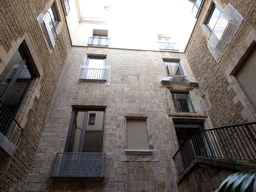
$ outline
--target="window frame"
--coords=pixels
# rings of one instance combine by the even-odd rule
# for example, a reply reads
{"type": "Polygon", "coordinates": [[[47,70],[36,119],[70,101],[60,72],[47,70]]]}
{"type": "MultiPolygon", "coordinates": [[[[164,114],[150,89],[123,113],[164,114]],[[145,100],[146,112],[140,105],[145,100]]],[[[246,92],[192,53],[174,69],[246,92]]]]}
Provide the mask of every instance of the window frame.
{"type": "MultiPolygon", "coordinates": [[[[103,148],[104,142],[103,144],[104,139],[105,115],[105,109],[103,108],[93,108],[85,109],[73,108],[71,115],[69,127],[68,132],[66,139],[65,147],[64,148],[64,152],[68,152],[69,144],[71,139],[71,135],[73,124],[74,121],[76,116],[76,112],[86,112],[88,113],[90,111],[98,111],[103,112],[102,132],[101,145],[101,152],[97,152],[99,153],[103,153],[103,148]]],[[[83,152],[83,148],[84,141],[84,139],[82,143],[82,139],[84,135],[85,137],[86,129],[89,124],[89,120],[88,116],[87,116],[83,118],[83,127],[81,131],[81,137],[79,143],[79,152],[83,152]]],[[[84,152],[84,153],[88,153],[86,152],[84,152]]],[[[72,151],[71,153],[73,153],[72,151]]]]}
{"type": "Polygon", "coordinates": [[[96,81],[106,81],[107,79],[107,75],[106,60],[106,56],[89,56],[91,55],[87,56],[85,65],[80,65],[79,73],[78,74],[78,78],[79,80],[96,81]],[[98,59],[103,60],[103,67],[101,68],[94,68],[89,66],[90,60],[91,59],[98,59]],[[94,78],[88,78],[87,75],[88,72],[85,71],[89,69],[95,69],[96,71],[91,72],[90,75],[90,76],[94,78]],[[97,69],[101,69],[103,71],[98,74],[97,73],[97,69]],[[97,78],[97,76],[100,74],[103,76],[101,78],[97,78]],[[95,77],[95,79],[93,75],[97,75],[95,77]]]}
{"type": "MultiPolygon", "coordinates": [[[[147,118],[138,117],[136,118],[130,118],[126,117],[126,131],[127,147],[127,151],[131,151],[135,150],[139,151],[143,153],[143,151],[146,151],[148,153],[150,149],[149,143],[148,130],[147,118]],[[146,135],[145,135],[147,142],[147,147],[145,148],[131,148],[128,143],[129,139],[127,138],[129,138],[128,131],[128,121],[141,121],[145,122],[145,127],[146,131],[145,129],[146,135]]],[[[151,155],[151,152],[150,153],[151,155]]]]}
{"type": "Polygon", "coordinates": [[[217,41],[221,40],[224,34],[226,29],[228,26],[229,21],[227,19],[223,14],[221,9],[214,3],[213,4],[211,7],[207,17],[205,21],[205,26],[206,24],[207,28],[210,32],[209,38],[213,35],[215,36],[217,41]],[[219,21],[219,20],[222,16],[224,20],[225,18],[226,23],[224,28],[221,28],[221,30],[220,35],[216,34],[214,31],[219,21]],[[215,11],[216,10],[220,11],[219,12],[219,14],[213,26],[213,29],[209,24],[215,11]]]}
{"type": "Polygon", "coordinates": [[[167,75],[170,76],[177,76],[175,75],[177,74],[172,74],[168,73],[167,66],[165,63],[167,62],[171,62],[176,63],[178,64],[179,70],[181,74],[181,75],[176,75],[178,76],[184,76],[185,75],[183,69],[181,65],[180,60],[169,60],[163,59],[163,64],[167,75]]]}
{"type": "Polygon", "coordinates": [[[176,113],[185,113],[183,112],[188,113],[194,113],[196,112],[192,102],[192,100],[190,96],[190,93],[188,92],[172,91],[171,90],[171,94],[173,103],[174,109],[176,113]],[[177,111],[175,105],[174,100],[173,96],[174,98],[174,94],[186,94],[187,96],[188,102],[186,102],[187,107],[189,110],[189,111],[182,111],[184,110],[180,111],[177,111]],[[192,110],[190,111],[189,102],[191,104],[191,108],[192,110]]]}

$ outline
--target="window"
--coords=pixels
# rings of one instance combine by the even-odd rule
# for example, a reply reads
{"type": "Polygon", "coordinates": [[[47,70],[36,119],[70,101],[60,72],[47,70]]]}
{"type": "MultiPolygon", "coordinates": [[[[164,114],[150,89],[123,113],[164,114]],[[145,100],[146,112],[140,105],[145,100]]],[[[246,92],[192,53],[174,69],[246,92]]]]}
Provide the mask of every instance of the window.
{"type": "Polygon", "coordinates": [[[127,124],[126,122],[127,130],[127,141],[128,149],[149,149],[148,139],[147,128],[146,119],[142,119],[138,120],[134,119],[127,119],[127,124]]]}
{"type": "Polygon", "coordinates": [[[80,71],[80,75],[79,79],[88,80],[106,80],[106,70],[105,66],[106,58],[100,57],[94,57],[90,56],[87,58],[87,62],[86,65],[82,66],[81,67],[80,71]]]}
{"type": "Polygon", "coordinates": [[[168,75],[184,75],[179,61],[164,61],[165,68],[168,75]]]}
{"type": "Polygon", "coordinates": [[[70,10],[70,7],[69,0],[62,0],[63,8],[64,6],[65,15],[67,16],[70,10]]]}
{"type": "Polygon", "coordinates": [[[174,103],[175,111],[178,112],[194,112],[194,111],[191,100],[189,94],[190,93],[176,92],[172,92],[172,98],[174,103]]]}
{"type": "Polygon", "coordinates": [[[51,7],[50,7],[46,13],[46,14],[41,13],[38,17],[37,19],[40,24],[42,30],[45,38],[50,49],[53,49],[55,45],[55,39],[57,39],[57,37],[56,28],[59,21],[59,19],[55,3],[53,3],[51,7]]]}
{"type": "Polygon", "coordinates": [[[3,70],[0,75],[0,133],[11,142],[15,145],[20,135],[20,131],[18,128],[19,125],[15,122],[13,117],[17,117],[16,116],[19,110],[27,93],[27,91],[32,81],[36,76],[35,69],[32,68],[32,59],[28,55],[26,51],[27,47],[22,43],[19,49],[15,53],[7,65],[3,70]]]}
{"type": "Polygon", "coordinates": [[[193,0],[194,5],[192,11],[192,12],[197,13],[197,12],[199,9],[202,2],[202,0],[193,0]]]}
{"type": "Polygon", "coordinates": [[[158,35],[158,48],[161,49],[169,49],[176,50],[177,48],[176,44],[171,42],[170,43],[171,37],[168,35],[158,35]]]}
{"type": "Polygon", "coordinates": [[[247,95],[254,105],[256,106],[256,88],[255,90],[256,84],[256,48],[254,48],[254,49],[238,71],[235,74],[236,79],[238,80],[243,90],[247,95]]]}
{"type": "Polygon", "coordinates": [[[211,36],[214,35],[214,37],[220,40],[228,24],[228,22],[227,20],[222,13],[218,7],[214,4],[214,5],[211,10],[210,14],[207,20],[206,24],[210,30],[211,32],[211,36]]]}
{"type": "Polygon", "coordinates": [[[88,111],[74,110],[72,114],[72,116],[70,128],[65,149],[66,152],[102,152],[103,131],[103,127],[104,111],[88,111]]]}
{"type": "Polygon", "coordinates": [[[96,113],[90,113],[89,118],[89,124],[87,125],[95,125],[95,121],[96,113]]]}
{"type": "Polygon", "coordinates": [[[104,178],[105,160],[106,153],[102,153],[103,139],[103,131],[104,111],[99,110],[91,111],[77,110],[73,110],[71,119],[69,132],[67,138],[65,149],[65,152],[61,153],[58,153],[55,161],[53,170],[52,177],[60,179],[63,178],[104,178]],[[96,117],[93,124],[87,123],[92,116],[96,117]]]}
{"type": "Polygon", "coordinates": [[[88,45],[99,46],[107,46],[109,45],[108,30],[104,30],[94,29],[93,32],[93,37],[90,37],[88,43],[88,45]]]}

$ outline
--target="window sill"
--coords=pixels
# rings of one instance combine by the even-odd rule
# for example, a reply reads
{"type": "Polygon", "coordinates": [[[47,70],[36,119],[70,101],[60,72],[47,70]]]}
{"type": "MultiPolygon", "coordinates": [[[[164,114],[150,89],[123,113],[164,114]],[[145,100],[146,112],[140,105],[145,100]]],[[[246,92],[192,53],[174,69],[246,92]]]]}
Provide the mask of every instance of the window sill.
{"type": "Polygon", "coordinates": [[[126,155],[153,155],[153,152],[156,150],[150,149],[126,149],[124,150],[126,155]]]}

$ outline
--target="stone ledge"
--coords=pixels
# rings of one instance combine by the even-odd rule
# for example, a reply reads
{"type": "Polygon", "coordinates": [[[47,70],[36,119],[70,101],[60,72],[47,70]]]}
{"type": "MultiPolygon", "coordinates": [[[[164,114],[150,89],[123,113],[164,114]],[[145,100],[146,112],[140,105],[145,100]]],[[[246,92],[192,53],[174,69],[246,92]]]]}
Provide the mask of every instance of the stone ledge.
{"type": "Polygon", "coordinates": [[[203,113],[189,112],[171,112],[171,109],[167,109],[167,113],[170,117],[178,119],[200,119],[205,120],[207,117],[207,115],[203,113]]]}
{"type": "Polygon", "coordinates": [[[11,142],[1,133],[0,134],[0,152],[1,156],[5,156],[6,158],[11,157],[12,157],[16,149],[16,145],[11,142]]]}
{"type": "Polygon", "coordinates": [[[185,180],[186,176],[192,172],[196,166],[196,165],[203,164],[201,165],[206,165],[214,167],[220,167],[227,170],[236,171],[241,171],[245,170],[256,169],[256,164],[242,161],[233,161],[225,159],[221,159],[204,157],[196,157],[192,162],[181,174],[177,176],[177,183],[180,183],[184,178],[185,180]]]}

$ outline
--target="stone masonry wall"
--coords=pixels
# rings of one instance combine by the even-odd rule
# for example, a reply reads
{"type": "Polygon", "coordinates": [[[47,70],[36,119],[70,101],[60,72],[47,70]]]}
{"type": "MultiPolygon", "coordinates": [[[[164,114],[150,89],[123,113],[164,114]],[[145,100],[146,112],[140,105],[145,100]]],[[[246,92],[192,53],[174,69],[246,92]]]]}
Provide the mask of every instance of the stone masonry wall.
{"type": "MultiPolygon", "coordinates": [[[[177,151],[177,140],[173,123],[166,111],[171,100],[171,96],[170,91],[164,87],[158,87],[157,77],[166,75],[163,63],[163,58],[168,58],[179,59],[184,67],[187,74],[191,79],[192,75],[187,64],[186,59],[182,53],[176,53],[114,49],[100,48],[72,47],[70,51],[59,82],[53,105],[40,142],[30,174],[26,191],[92,191],[90,190],[100,191],[177,191],[176,176],[175,165],[171,157],[177,151]],[[105,179],[102,181],[81,180],[77,179],[69,180],[58,180],[50,178],[57,152],[63,152],[70,123],[72,106],[95,106],[106,106],[104,125],[104,131],[103,152],[106,153],[106,164],[105,179]],[[147,127],[149,144],[155,150],[152,155],[127,155],[124,150],[127,149],[126,122],[125,116],[133,114],[140,116],[147,116],[147,127]],[[110,76],[106,83],[78,81],[78,76],[79,66],[84,64],[84,58],[88,55],[106,55],[106,65],[109,72],[110,76]]],[[[196,110],[199,108],[195,105],[196,110]]]]}
{"type": "Polygon", "coordinates": [[[54,48],[51,53],[49,51],[37,20],[38,15],[49,8],[53,1],[45,0],[28,1],[24,0],[19,1],[5,0],[0,1],[0,65],[6,65],[23,41],[26,43],[34,61],[41,67],[40,72],[42,76],[34,79],[25,98],[17,117],[18,122],[22,125],[24,131],[19,144],[15,153],[8,165],[8,169],[3,173],[1,171],[0,184],[0,191],[16,191],[20,192],[24,189],[29,171],[30,171],[34,156],[36,150],[42,133],[55,90],[56,84],[57,81],[70,46],[70,41],[68,33],[63,10],[61,5],[61,1],[57,0],[58,13],[61,19],[59,27],[58,39],[54,48]]]}
{"type": "Polygon", "coordinates": [[[248,118],[248,111],[245,111],[246,106],[244,101],[234,89],[233,85],[225,73],[232,58],[236,57],[235,54],[241,52],[240,44],[248,37],[248,32],[253,29],[256,25],[255,21],[256,17],[255,13],[256,9],[256,4],[254,0],[244,1],[231,0],[221,1],[215,1],[222,10],[229,3],[240,13],[243,18],[243,20],[237,31],[229,44],[227,45],[219,62],[216,61],[207,47],[208,36],[206,32],[205,21],[212,1],[205,0],[202,9],[198,16],[196,25],[185,52],[190,66],[196,79],[199,83],[199,87],[201,92],[201,96],[204,95],[209,103],[209,107],[207,111],[214,127],[236,124],[254,120],[256,117],[248,118]]]}

